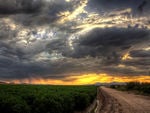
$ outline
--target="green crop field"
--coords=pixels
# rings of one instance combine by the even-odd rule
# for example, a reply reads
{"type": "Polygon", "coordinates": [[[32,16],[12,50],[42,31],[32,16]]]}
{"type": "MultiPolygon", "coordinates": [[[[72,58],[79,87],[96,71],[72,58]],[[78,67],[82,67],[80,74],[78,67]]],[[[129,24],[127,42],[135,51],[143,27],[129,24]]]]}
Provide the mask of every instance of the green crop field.
{"type": "Polygon", "coordinates": [[[60,86],[40,85],[0,85],[0,113],[72,113],[75,111],[79,111],[83,110],[93,102],[93,101],[96,97],[97,92],[97,88],[94,86],[60,86]]]}

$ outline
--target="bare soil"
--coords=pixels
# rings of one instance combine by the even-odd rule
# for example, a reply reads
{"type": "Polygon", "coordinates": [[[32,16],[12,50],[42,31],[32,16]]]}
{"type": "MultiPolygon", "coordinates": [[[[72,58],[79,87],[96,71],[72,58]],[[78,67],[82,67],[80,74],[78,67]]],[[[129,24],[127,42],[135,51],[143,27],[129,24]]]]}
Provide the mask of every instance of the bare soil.
{"type": "Polygon", "coordinates": [[[99,101],[98,111],[94,112],[97,113],[150,113],[150,97],[146,96],[137,95],[126,92],[119,91],[114,89],[104,87],[100,87],[102,88],[99,88],[98,96],[97,98],[99,101]]]}

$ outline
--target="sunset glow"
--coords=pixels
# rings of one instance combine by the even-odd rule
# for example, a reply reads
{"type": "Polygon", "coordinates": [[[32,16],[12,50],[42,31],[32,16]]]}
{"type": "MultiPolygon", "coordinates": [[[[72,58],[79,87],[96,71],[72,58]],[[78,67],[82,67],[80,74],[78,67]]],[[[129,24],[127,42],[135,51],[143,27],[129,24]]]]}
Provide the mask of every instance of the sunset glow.
{"type": "Polygon", "coordinates": [[[122,60],[127,60],[132,59],[132,56],[131,58],[129,53],[126,53],[122,58],[122,60]]]}
{"type": "Polygon", "coordinates": [[[8,83],[21,84],[42,84],[59,85],[83,85],[88,84],[103,83],[120,82],[145,82],[150,83],[150,76],[131,76],[133,77],[127,76],[121,76],[123,77],[117,76],[112,76],[105,74],[96,74],[92,73],[94,74],[88,74],[76,76],[66,77],[65,80],[58,80],[50,79],[34,78],[18,80],[13,80],[8,82],[8,83]]]}

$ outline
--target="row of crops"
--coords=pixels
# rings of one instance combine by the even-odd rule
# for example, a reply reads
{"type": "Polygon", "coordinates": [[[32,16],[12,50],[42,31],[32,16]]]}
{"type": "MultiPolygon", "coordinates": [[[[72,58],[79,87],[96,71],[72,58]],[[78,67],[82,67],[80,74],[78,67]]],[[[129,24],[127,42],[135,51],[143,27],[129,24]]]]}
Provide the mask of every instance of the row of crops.
{"type": "Polygon", "coordinates": [[[63,86],[35,85],[0,85],[0,112],[3,113],[72,113],[75,111],[81,111],[83,110],[92,103],[96,96],[97,91],[95,86],[63,86]]]}

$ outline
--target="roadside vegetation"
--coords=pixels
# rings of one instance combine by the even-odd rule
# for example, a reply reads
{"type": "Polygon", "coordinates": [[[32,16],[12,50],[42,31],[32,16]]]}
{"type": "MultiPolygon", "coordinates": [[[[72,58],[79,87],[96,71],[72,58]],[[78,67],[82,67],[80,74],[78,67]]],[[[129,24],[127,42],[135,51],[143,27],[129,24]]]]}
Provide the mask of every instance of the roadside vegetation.
{"type": "Polygon", "coordinates": [[[0,112],[3,113],[72,113],[75,111],[81,111],[83,110],[91,104],[94,100],[96,96],[97,92],[97,88],[94,86],[58,86],[40,85],[0,85],[0,112]]]}
{"type": "Polygon", "coordinates": [[[128,82],[130,83],[126,83],[126,85],[112,85],[109,87],[116,89],[124,91],[132,91],[138,94],[146,95],[150,95],[150,83],[146,83],[134,82],[128,82]]]}

